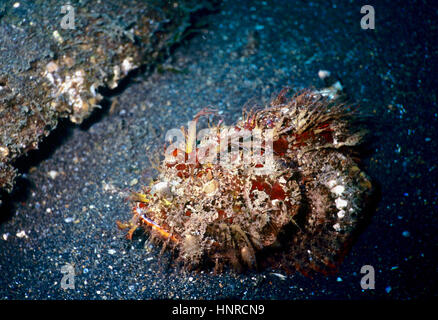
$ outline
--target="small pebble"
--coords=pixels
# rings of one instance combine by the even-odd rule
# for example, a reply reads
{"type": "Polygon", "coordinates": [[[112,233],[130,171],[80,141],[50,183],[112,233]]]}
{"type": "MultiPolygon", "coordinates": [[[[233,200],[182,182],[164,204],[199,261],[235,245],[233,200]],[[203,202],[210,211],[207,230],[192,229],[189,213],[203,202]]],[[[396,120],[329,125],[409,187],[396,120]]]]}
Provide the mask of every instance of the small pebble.
{"type": "Polygon", "coordinates": [[[323,79],[330,77],[331,74],[330,71],[324,70],[319,70],[318,75],[321,80],[325,80],[323,79]]]}
{"type": "Polygon", "coordinates": [[[346,206],[347,208],[348,203],[349,202],[345,200],[340,198],[338,198],[335,200],[336,208],[341,209],[345,208],[346,206]]]}
{"type": "Polygon", "coordinates": [[[16,236],[19,238],[28,238],[28,237],[25,232],[24,230],[17,232],[16,236]]]}
{"type": "Polygon", "coordinates": [[[409,237],[410,236],[410,232],[408,231],[403,231],[402,234],[404,237],[409,237]]]}
{"type": "Polygon", "coordinates": [[[58,171],[52,170],[48,172],[48,176],[52,179],[55,180],[59,173],[57,172],[58,171]]]}

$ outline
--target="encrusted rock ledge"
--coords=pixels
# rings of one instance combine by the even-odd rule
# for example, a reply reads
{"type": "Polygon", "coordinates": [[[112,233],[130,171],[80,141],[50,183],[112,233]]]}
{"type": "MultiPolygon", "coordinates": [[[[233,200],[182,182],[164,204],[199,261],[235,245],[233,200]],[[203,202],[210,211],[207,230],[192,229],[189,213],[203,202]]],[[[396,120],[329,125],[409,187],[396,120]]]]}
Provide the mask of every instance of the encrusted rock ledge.
{"type": "Polygon", "coordinates": [[[13,164],[17,158],[38,147],[39,142],[55,128],[60,118],[69,117],[72,122],[80,124],[97,107],[102,98],[98,91],[99,87],[115,88],[130,71],[144,65],[150,65],[159,60],[171,46],[181,40],[187,29],[192,24],[194,15],[202,11],[211,10],[217,5],[218,0],[206,0],[148,1],[132,0],[125,3],[110,1],[70,1],[71,7],[62,9],[63,4],[56,0],[27,2],[3,1],[0,5],[0,190],[11,191],[17,174],[13,164]],[[66,25],[71,27],[74,21],[74,29],[65,29],[66,25]]]}

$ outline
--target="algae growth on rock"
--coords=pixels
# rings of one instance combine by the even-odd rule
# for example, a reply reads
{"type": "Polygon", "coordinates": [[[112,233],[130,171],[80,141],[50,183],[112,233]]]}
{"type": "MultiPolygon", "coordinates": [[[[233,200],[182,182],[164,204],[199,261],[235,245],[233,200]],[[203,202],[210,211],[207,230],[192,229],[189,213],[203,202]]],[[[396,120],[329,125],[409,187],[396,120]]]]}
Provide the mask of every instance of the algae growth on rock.
{"type": "Polygon", "coordinates": [[[358,116],[350,107],[328,100],[316,92],[304,91],[291,96],[285,88],[265,109],[243,112],[242,119],[232,126],[223,125],[221,121],[196,135],[196,123],[201,116],[214,113],[210,110],[202,110],[187,129],[182,132],[185,141],[168,145],[155,182],[132,195],[133,217],[129,223],[117,222],[120,228],[130,228],[127,237],[131,239],[135,230],[140,226],[149,232],[153,240],[163,244],[163,248],[169,248],[187,269],[213,268],[219,272],[227,265],[239,270],[247,268],[260,269],[269,266],[291,270],[331,272],[336,271],[346,253],[356,232],[364,218],[364,211],[371,196],[373,188],[367,175],[359,168],[356,147],[361,144],[366,133],[358,116]]]}

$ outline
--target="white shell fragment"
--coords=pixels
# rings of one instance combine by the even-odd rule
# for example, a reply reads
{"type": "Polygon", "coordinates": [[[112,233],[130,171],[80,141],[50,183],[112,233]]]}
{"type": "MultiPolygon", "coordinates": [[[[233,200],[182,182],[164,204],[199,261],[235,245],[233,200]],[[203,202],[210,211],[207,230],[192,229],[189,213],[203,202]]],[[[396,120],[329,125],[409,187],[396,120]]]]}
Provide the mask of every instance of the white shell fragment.
{"type": "Polygon", "coordinates": [[[344,210],[340,210],[337,214],[338,218],[343,218],[345,215],[345,211],[344,210]]]}
{"type": "Polygon", "coordinates": [[[338,198],[335,200],[336,208],[341,209],[345,208],[346,206],[347,208],[348,203],[349,202],[345,200],[340,198],[338,198]]]}

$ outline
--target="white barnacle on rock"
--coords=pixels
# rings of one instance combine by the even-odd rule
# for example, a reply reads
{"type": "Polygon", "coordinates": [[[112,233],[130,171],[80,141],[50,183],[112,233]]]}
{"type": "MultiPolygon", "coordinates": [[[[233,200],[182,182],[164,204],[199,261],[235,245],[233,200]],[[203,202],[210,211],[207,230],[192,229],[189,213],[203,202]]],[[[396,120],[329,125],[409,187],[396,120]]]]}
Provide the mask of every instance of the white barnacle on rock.
{"type": "Polygon", "coordinates": [[[333,229],[338,232],[341,230],[340,224],[338,223],[337,223],[333,225],[333,229]]]}
{"type": "Polygon", "coordinates": [[[111,82],[109,83],[109,87],[112,89],[116,88],[118,84],[118,82],[120,78],[120,74],[121,70],[120,71],[120,66],[116,65],[113,68],[113,78],[111,82]]]}
{"type": "Polygon", "coordinates": [[[124,59],[121,66],[121,69],[124,75],[127,75],[129,71],[133,70],[136,66],[131,62],[133,61],[132,57],[128,57],[124,59]]]}
{"type": "Polygon", "coordinates": [[[345,211],[343,210],[339,210],[337,214],[338,218],[343,218],[345,215],[345,211]]]}
{"type": "Polygon", "coordinates": [[[59,68],[57,64],[53,61],[49,62],[46,66],[46,69],[48,73],[50,73],[57,72],[59,68]]]}
{"type": "Polygon", "coordinates": [[[94,96],[92,97],[96,97],[97,96],[95,84],[93,83],[90,87],[90,89],[89,87],[91,94],[94,96]]]}
{"type": "Polygon", "coordinates": [[[0,146],[0,159],[6,158],[9,154],[9,150],[6,146],[2,147],[4,146],[0,146]]]}
{"type": "MultiPolygon", "coordinates": [[[[84,111],[88,111],[88,105],[83,99],[80,94],[80,93],[84,91],[85,73],[83,70],[78,70],[71,76],[67,75],[64,82],[59,89],[60,93],[66,93],[68,97],[68,101],[71,106],[73,106],[74,113],[78,114],[84,111]]],[[[72,119],[73,122],[77,122],[73,118],[72,119]]]]}
{"type": "Polygon", "coordinates": [[[348,203],[349,202],[341,198],[338,198],[335,200],[336,208],[340,210],[346,207],[347,207],[348,203]]]}
{"type": "Polygon", "coordinates": [[[50,73],[47,72],[45,75],[46,77],[52,85],[55,85],[55,80],[54,76],[50,73]]]}
{"type": "Polygon", "coordinates": [[[51,61],[46,65],[46,69],[43,75],[43,76],[47,78],[52,85],[56,86],[60,86],[62,82],[62,81],[58,74],[57,73],[58,69],[58,65],[55,62],[51,61]]]}
{"type": "Polygon", "coordinates": [[[336,180],[329,180],[327,184],[330,189],[336,186],[337,183],[336,180]]]}

